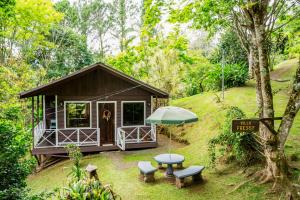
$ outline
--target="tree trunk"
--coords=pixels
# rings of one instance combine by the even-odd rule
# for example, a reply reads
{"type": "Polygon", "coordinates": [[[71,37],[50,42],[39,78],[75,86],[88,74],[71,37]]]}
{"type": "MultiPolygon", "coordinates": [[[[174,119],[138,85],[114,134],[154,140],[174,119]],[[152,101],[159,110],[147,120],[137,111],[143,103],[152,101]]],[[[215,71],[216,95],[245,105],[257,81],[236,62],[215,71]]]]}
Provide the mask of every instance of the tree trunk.
{"type": "MultiPolygon", "coordinates": [[[[240,26],[247,29],[243,31],[249,33],[251,39],[250,42],[248,37],[244,39],[249,41],[249,52],[248,50],[249,67],[251,67],[254,72],[256,83],[256,99],[260,118],[274,118],[273,96],[270,79],[270,65],[268,57],[270,52],[268,50],[267,43],[270,32],[267,32],[268,27],[267,22],[268,11],[270,0],[262,0],[258,1],[253,1],[251,5],[245,7],[245,9],[243,13],[245,18],[249,20],[248,26],[240,26]]],[[[285,190],[289,199],[297,198],[299,195],[288,178],[288,165],[284,150],[284,145],[295,117],[300,108],[300,66],[299,66],[296,74],[296,78],[292,92],[278,132],[274,131],[274,120],[265,121],[266,125],[261,123],[259,134],[263,141],[264,155],[266,160],[265,169],[259,175],[261,182],[275,181],[273,187],[278,186],[280,190],[285,190]]]]}
{"type": "Polygon", "coordinates": [[[263,100],[261,86],[261,78],[259,66],[259,60],[257,48],[254,47],[256,46],[251,45],[250,48],[249,55],[250,53],[249,57],[251,60],[249,63],[249,64],[252,69],[256,83],[256,101],[258,109],[258,115],[261,119],[263,116],[263,100]]]}
{"type": "Polygon", "coordinates": [[[248,73],[249,79],[251,79],[255,78],[254,75],[254,68],[253,68],[256,63],[252,63],[254,62],[253,57],[254,57],[253,54],[253,49],[250,48],[248,55],[248,66],[249,64],[248,69],[248,73]]]}
{"type": "MultiPolygon", "coordinates": [[[[256,10],[257,14],[254,18],[255,36],[255,43],[258,51],[261,86],[261,93],[263,102],[262,113],[263,118],[274,118],[273,96],[272,91],[270,79],[269,64],[268,59],[268,55],[266,31],[266,27],[264,23],[264,13],[261,9],[256,10]]],[[[278,177],[286,177],[287,173],[285,169],[287,165],[284,153],[279,151],[279,137],[270,131],[269,128],[261,123],[260,135],[264,140],[264,153],[266,161],[266,166],[264,176],[261,177],[262,182],[267,182],[273,180],[276,182],[278,177]]],[[[274,127],[274,120],[269,120],[267,123],[272,130],[274,127]]]]}
{"type": "Polygon", "coordinates": [[[278,130],[279,135],[280,139],[280,150],[284,151],[284,146],[288,136],[290,129],[292,126],[294,119],[300,108],[300,56],[298,66],[296,73],[295,79],[293,83],[292,91],[291,91],[289,100],[284,113],[283,118],[278,130]]]}
{"type": "Polygon", "coordinates": [[[119,13],[120,17],[120,33],[121,31],[120,36],[120,51],[123,52],[126,48],[126,44],[125,46],[126,40],[126,4],[125,0],[120,0],[120,9],[119,13]]]}

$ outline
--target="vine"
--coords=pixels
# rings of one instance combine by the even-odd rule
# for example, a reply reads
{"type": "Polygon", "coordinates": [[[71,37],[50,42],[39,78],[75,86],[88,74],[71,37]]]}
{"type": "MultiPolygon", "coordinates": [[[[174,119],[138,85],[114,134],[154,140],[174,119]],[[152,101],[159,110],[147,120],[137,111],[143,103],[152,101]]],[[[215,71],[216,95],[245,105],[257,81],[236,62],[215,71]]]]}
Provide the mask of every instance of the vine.
{"type": "Polygon", "coordinates": [[[236,161],[243,166],[247,166],[256,161],[261,159],[259,152],[261,148],[260,144],[256,141],[252,133],[233,133],[231,130],[231,124],[233,119],[244,118],[246,117],[245,113],[237,107],[229,107],[227,111],[225,120],[223,126],[222,132],[214,138],[210,139],[209,143],[209,147],[210,165],[214,168],[216,164],[217,159],[221,157],[228,161],[236,161]],[[220,157],[216,156],[218,151],[220,153],[220,157]]]}

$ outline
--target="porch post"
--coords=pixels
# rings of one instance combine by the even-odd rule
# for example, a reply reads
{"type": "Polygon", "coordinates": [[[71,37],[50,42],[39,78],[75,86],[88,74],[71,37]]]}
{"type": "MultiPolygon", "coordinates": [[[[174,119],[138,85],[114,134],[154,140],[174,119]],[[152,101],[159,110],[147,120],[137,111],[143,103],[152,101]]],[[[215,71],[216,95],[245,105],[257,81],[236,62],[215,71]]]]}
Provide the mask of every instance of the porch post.
{"type": "Polygon", "coordinates": [[[40,117],[39,108],[40,107],[39,100],[40,96],[38,94],[37,99],[37,123],[38,125],[40,120],[39,117],[40,117]]]}
{"type": "Polygon", "coordinates": [[[57,109],[58,111],[57,106],[58,106],[57,101],[57,95],[55,95],[55,116],[56,120],[55,118],[56,122],[56,127],[55,131],[56,137],[56,144],[54,145],[58,146],[58,123],[57,114],[58,116],[57,109]]]}
{"type": "Polygon", "coordinates": [[[43,95],[42,98],[43,113],[43,129],[46,129],[46,119],[45,121],[46,116],[45,113],[46,115],[45,108],[45,95],[43,95]]]}
{"type": "Polygon", "coordinates": [[[151,101],[150,99],[151,105],[151,115],[153,112],[153,104],[154,104],[153,100],[153,96],[151,94],[151,101]]]}
{"type": "Polygon", "coordinates": [[[140,127],[138,125],[137,130],[137,142],[140,143],[140,127]]]}
{"type": "Polygon", "coordinates": [[[34,97],[32,97],[32,114],[31,112],[32,116],[32,134],[33,148],[34,146],[34,97]]]}

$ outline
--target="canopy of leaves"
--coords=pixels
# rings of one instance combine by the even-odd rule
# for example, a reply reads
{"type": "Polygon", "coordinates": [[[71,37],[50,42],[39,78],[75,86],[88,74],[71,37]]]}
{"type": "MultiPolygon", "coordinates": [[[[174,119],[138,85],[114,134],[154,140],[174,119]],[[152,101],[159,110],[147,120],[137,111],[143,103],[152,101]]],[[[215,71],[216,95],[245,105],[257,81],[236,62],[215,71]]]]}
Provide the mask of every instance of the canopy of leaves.
{"type": "Polygon", "coordinates": [[[26,184],[26,178],[29,173],[31,173],[32,161],[24,159],[24,157],[27,153],[29,149],[31,140],[30,135],[24,128],[20,122],[20,119],[16,119],[15,115],[16,116],[21,116],[20,108],[16,107],[12,107],[1,112],[0,119],[0,175],[1,179],[0,186],[0,199],[20,199],[24,198],[27,194],[25,190],[26,184]]]}
{"type": "Polygon", "coordinates": [[[219,42],[217,47],[210,57],[210,61],[213,63],[217,63],[232,64],[238,64],[245,65],[247,69],[248,67],[248,62],[247,53],[245,49],[240,45],[239,39],[235,32],[233,30],[229,29],[222,34],[222,35],[219,42]]]}

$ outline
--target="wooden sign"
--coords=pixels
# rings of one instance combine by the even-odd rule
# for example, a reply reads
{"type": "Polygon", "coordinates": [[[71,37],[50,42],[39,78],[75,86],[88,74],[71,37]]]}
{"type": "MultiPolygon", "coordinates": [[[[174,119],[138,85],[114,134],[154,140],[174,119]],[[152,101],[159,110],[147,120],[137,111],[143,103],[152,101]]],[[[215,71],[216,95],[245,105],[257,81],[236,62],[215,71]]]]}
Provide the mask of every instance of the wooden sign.
{"type": "Polygon", "coordinates": [[[253,119],[235,119],[237,120],[232,120],[232,132],[258,132],[259,130],[259,120],[253,119]]]}

